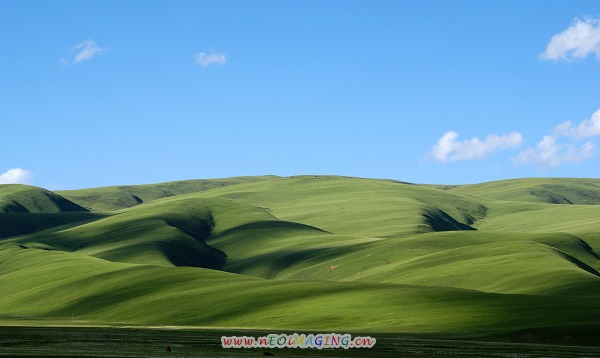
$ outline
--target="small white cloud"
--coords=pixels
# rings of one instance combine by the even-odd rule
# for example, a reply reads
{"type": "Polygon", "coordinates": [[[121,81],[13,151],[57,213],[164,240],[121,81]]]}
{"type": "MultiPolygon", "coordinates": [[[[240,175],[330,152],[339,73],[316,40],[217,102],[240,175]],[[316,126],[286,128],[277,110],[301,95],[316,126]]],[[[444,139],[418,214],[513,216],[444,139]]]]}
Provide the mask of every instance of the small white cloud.
{"type": "Polygon", "coordinates": [[[514,164],[532,164],[536,165],[542,169],[549,169],[565,163],[570,163],[577,164],[589,158],[594,154],[595,148],[595,144],[589,141],[580,146],[576,146],[569,144],[562,144],[558,143],[559,136],[554,135],[547,135],[533,148],[529,147],[516,155],[513,159],[514,164]]]}
{"type": "Polygon", "coordinates": [[[73,64],[77,64],[89,60],[98,55],[108,51],[108,48],[103,48],[98,45],[93,39],[89,39],[76,45],[69,50],[73,55],[69,58],[64,58],[59,61],[60,64],[64,65],[73,64]]]}
{"type": "Polygon", "coordinates": [[[572,121],[567,121],[555,127],[554,132],[555,134],[564,136],[568,137],[581,138],[599,136],[600,134],[600,109],[593,113],[590,119],[583,120],[579,125],[573,126],[572,121]]]}
{"type": "Polygon", "coordinates": [[[14,168],[10,169],[4,173],[0,174],[0,184],[21,184],[28,183],[34,175],[28,170],[23,169],[19,168],[14,168]]]}
{"type": "Polygon", "coordinates": [[[213,53],[208,54],[203,52],[194,55],[194,62],[204,68],[205,68],[213,64],[225,64],[227,60],[225,54],[213,53]]]}
{"type": "Polygon", "coordinates": [[[504,135],[489,134],[483,141],[476,137],[468,140],[457,141],[458,133],[451,131],[447,131],[442,136],[432,148],[428,155],[439,162],[452,162],[462,160],[474,160],[481,159],[493,153],[498,151],[517,147],[522,141],[522,133],[514,132],[504,135]]]}
{"type": "Polygon", "coordinates": [[[79,44],[74,47],[73,50],[78,51],[75,57],[73,62],[78,63],[84,61],[89,60],[98,54],[106,51],[107,50],[102,48],[93,40],[87,40],[79,44]]]}
{"type": "Polygon", "coordinates": [[[577,19],[568,29],[552,37],[545,50],[540,56],[541,60],[564,61],[570,61],[576,59],[582,59],[591,54],[595,55],[597,59],[600,59],[600,19],[595,19],[592,18],[583,20],[577,19]]]}

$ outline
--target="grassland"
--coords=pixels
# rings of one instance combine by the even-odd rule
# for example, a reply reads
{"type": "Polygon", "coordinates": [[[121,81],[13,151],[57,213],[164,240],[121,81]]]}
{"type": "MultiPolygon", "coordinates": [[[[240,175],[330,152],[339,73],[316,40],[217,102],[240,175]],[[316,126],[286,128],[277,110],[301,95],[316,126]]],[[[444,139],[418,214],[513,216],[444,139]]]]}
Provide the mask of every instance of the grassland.
{"type": "Polygon", "coordinates": [[[21,185],[0,185],[0,325],[36,323],[47,325],[161,326],[361,332],[448,335],[474,338],[495,337],[528,343],[600,344],[590,333],[600,327],[600,179],[522,179],[461,186],[421,185],[385,180],[324,176],[274,177],[268,176],[184,181],[163,184],[98,188],[57,192],[21,185]]]}
{"type": "Polygon", "coordinates": [[[497,358],[586,358],[598,356],[600,352],[598,347],[546,344],[515,343],[504,341],[489,341],[454,339],[450,337],[378,334],[376,347],[369,349],[261,349],[223,349],[220,345],[220,336],[251,336],[258,337],[275,332],[268,331],[185,329],[172,330],[113,327],[35,327],[14,326],[0,328],[0,356],[21,357],[209,357],[259,357],[269,353],[277,357],[373,357],[406,358],[441,357],[497,358]],[[168,346],[172,351],[166,352],[168,346]]]}

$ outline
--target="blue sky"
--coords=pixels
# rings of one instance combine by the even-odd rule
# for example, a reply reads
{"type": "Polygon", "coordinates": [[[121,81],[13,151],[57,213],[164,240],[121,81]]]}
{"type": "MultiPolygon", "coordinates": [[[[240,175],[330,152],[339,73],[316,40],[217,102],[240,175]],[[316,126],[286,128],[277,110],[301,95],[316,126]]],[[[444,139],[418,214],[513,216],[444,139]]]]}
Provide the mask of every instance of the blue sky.
{"type": "Polygon", "coordinates": [[[459,184],[520,177],[600,177],[600,5],[595,1],[323,1],[0,1],[0,131],[3,149],[0,156],[0,183],[22,182],[52,189],[63,189],[248,175],[328,174],[391,179],[421,183],[459,184]]]}

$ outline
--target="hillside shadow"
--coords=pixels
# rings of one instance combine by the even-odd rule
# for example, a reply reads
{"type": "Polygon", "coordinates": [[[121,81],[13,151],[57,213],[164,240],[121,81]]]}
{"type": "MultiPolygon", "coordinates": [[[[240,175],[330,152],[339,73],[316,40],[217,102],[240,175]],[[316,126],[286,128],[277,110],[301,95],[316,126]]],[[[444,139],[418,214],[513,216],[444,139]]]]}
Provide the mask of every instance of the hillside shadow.
{"type": "Polygon", "coordinates": [[[435,208],[429,209],[423,209],[421,213],[425,220],[425,223],[430,226],[433,231],[438,232],[445,231],[476,230],[476,229],[468,225],[459,222],[449,215],[442,210],[435,208]]]}
{"type": "Polygon", "coordinates": [[[239,233],[244,231],[259,230],[311,230],[323,233],[332,234],[325,230],[312,226],[300,223],[292,222],[288,221],[272,220],[262,220],[260,221],[256,221],[240,225],[223,231],[215,234],[215,238],[239,233]]]}
{"type": "Polygon", "coordinates": [[[205,217],[197,217],[182,219],[177,219],[165,220],[166,224],[181,231],[189,237],[195,240],[193,247],[183,242],[174,240],[168,244],[162,243],[163,252],[171,263],[176,266],[188,266],[222,270],[227,258],[226,253],[207,244],[206,241],[211,234],[215,225],[214,219],[210,210],[205,217]],[[192,253],[189,249],[193,249],[192,253]]]}

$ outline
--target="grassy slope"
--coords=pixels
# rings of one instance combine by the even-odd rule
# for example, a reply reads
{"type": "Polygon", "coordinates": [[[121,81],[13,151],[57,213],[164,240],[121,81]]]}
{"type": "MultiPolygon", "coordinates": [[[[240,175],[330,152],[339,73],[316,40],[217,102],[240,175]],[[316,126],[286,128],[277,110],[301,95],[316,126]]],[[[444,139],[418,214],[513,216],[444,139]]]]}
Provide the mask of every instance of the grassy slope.
{"type": "Polygon", "coordinates": [[[6,184],[0,186],[0,213],[9,212],[32,213],[53,213],[75,211],[89,211],[84,208],[76,204],[53,192],[40,188],[18,184],[6,184]]]}
{"type": "Polygon", "coordinates": [[[28,234],[55,227],[77,222],[89,221],[103,216],[102,215],[92,214],[86,209],[50,191],[32,186],[12,184],[10,185],[0,185],[0,238],[28,234]]]}
{"type": "MultiPolygon", "coordinates": [[[[368,260],[353,258],[345,261],[351,262],[350,269],[359,272],[370,266],[370,262],[409,259],[456,248],[494,243],[498,241],[520,243],[524,241],[533,241],[558,249],[599,270],[597,254],[578,237],[567,232],[579,233],[597,225],[594,214],[600,206],[556,205],[517,202],[512,204],[491,199],[477,200],[425,186],[419,186],[383,181],[325,177],[321,178],[306,178],[280,179],[269,182],[247,184],[205,192],[199,195],[228,198],[261,207],[281,219],[309,224],[332,233],[354,237],[352,244],[354,250],[364,251],[362,245],[371,251],[368,260]],[[459,220],[481,230],[477,232],[460,231],[436,232],[432,235],[423,233],[449,230],[448,225],[441,225],[448,212],[459,220]],[[535,229],[528,230],[528,235],[518,234],[522,230],[519,223],[533,223],[538,209],[544,212],[537,220],[546,221],[535,229]],[[504,227],[488,229],[493,223],[503,222],[504,217],[511,230],[504,227]],[[435,218],[430,220],[433,204],[444,211],[435,218]],[[407,245],[423,245],[423,250],[405,251],[407,245]],[[524,212],[532,217],[518,220],[509,216],[524,217],[524,212]],[[556,210],[556,215],[547,215],[548,210],[556,210]],[[551,230],[547,229],[549,223],[553,223],[551,230]],[[488,231],[495,233],[489,236],[488,231]]],[[[250,256],[259,257],[266,249],[254,241],[246,246],[248,236],[243,230],[237,233],[228,233],[230,245],[250,256]]],[[[259,236],[269,243],[273,235],[279,235],[278,231],[262,228],[259,236]]],[[[501,254],[503,249],[496,252],[488,247],[489,255],[501,254]]],[[[312,247],[314,243],[305,241],[305,247],[312,247]]],[[[333,266],[340,263],[334,260],[328,260],[333,266]]],[[[330,237],[327,241],[336,242],[330,237]]]]}
{"type": "Polygon", "coordinates": [[[492,329],[508,331],[526,327],[599,323],[598,297],[600,290],[597,223],[598,206],[594,206],[595,180],[552,180],[528,179],[468,186],[440,187],[342,177],[239,178],[225,186],[213,181],[209,189],[203,181],[176,182],[154,186],[136,186],[126,190],[113,187],[61,193],[87,207],[102,210],[120,208],[108,217],[4,240],[4,256],[12,260],[1,259],[0,287],[19,286],[0,297],[0,306],[10,315],[66,317],[73,313],[94,321],[276,328],[343,328],[400,331],[474,331],[492,329]],[[61,297],[67,289],[77,293],[73,299],[46,306],[39,304],[39,297],[61,297]],[[166,185],[177,186],[181,195],[156,194],[166,185]],[[36,278],[46,276],[43,293],[33,288],[36,278]],[[138,198],[151,192],[140,206],[129,202],[133,192],[138,198]],[[171,266],[197,266],[225,270],[245,276],[209,270],[171,266]],[[73,269],[66,269],[57,262],[73,260],[73,269]],[[22,247],[44,247],[71,252],[26,249],[22,247]],[[552,195],[530,194],[551,187],[552,195]],[[558,195],[571,204],[556,205],[558,195]],[[57,265],[38,265],[56,259],[57,265]],[[275,279],[267,281],[247,276],[275,279]]]}
{"type": "Polygon", "coordinates": [[[198,200],[188,199],[160,205],[152,204],[142,205],[133,209],[120,211],[103,219],[53,232],[43,232],[7,240],[20,243],[28,247],[45,247],[70,252],[74,252],[118,262],[141,263],[172,266],[195,266],[221,269],[225,254],[206,245],[204,241],[209,234],[213,225],[210,206],[219,204],[217,200],[197,202],[198,200]]]}
{"type": "Polygon", "coordinates": [[[112,263],[83,255],[34,249],[24,249],[14,244],[4,244],[0,249],[0,286],[4,288],[0,300],[5,318],[26,317],[74,317],[78,319],[114,323],[160,324],[259,328],[320,329],[429,332],[475,332],[498,333],[517,328],[598,322],[600,315],[600,302],[594,297],[563,297],[559,302],[553,297],[533,295],[502,295],[455,289],[369,283],[323,283],[319,281],[265,280],[216,271],[196,268],[171,268],[158,266],[112,263]],[[558,314],[548,315],[548,310],[554,310],[558,314]]]}
{"type": "Polygon", "coordinates": [[[266,180],[272,178],[271,176],[264,176],[260,177],[237,177],[218,179],[177,181],[158,184],[146,185],[115,186],[107,187],[72,190],[57,191],[57,193],[91,210],[98,211],[108,211],[121,209],[131,207],[146,202],[162,198],[189,193],[202,191],[247,182],[266,180]]]}
{"type": "Polygon", "coordinates": [[[485,215],[486,208],[481,204],[458,195],[423,186],[387,181],[339,177],[297,177],[274,179],[267,182],[256,182],[199,193],[203,197],[224,197],[263,208],[278,218],[284,220],[304,223],[337,234],[373,237],[394,237],[421,232],[455,230],[473,222],[485,215]]]}
{"type": "Polygon", "coordinates": [[[600,204],[600,179],[551,178],[537,179],[532,178],[528,179],[517,179],[489,182],[478,184],[449,187],[448,189],[453,192],[466,194],[483,198],[512,201],[520,201],[559,204],[590,205],[600,204]]]}
{"type": "Polygon", "coordinates": [[[44,230],[51,229],[58,230],[58,227],[64,227],[70,225],[79,225],[86,222],[107,216],[98,213],[80,212],[52,213],[17,213],[11,212],[9,213],[0,213],[0,239],[7,237],[30,234],[44,230]]]}

